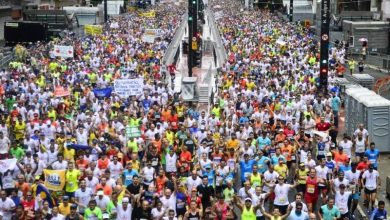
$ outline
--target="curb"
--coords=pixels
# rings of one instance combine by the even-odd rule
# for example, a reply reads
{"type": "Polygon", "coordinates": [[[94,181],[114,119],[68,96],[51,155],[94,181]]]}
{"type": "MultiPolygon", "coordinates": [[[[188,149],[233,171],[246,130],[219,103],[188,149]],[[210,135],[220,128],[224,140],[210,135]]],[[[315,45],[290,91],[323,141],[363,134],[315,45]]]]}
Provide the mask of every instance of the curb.
{"type": "Polygon", "coordinates": [[[363,210],[361,206],[360,207],[360,203],[359,205],[358,203],[357,210],[362,217],[363,220],[368,220],[368,216],[366,214],[363,210]]]}

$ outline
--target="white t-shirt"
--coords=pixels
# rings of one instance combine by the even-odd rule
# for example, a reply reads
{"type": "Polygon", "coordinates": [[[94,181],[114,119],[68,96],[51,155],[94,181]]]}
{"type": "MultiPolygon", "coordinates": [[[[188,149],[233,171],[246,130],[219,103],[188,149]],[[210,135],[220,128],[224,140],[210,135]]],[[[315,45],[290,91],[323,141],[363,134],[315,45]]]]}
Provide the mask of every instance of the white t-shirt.
{"type": "Polygon", "coordinates": [[[157,208],[153,208],[151,211],[151,215],[152,213],[153,218],[159,218],[165,214],[165,209],[163,208],[162,207],[160,212],[157,208]]]}
{"type": "Polygon", "coordinates": [[[377,188],[378,182],[377,184],[377,179],[379,176],[379,175],[378,171],[374,170],[371,172],[368,170],[367,170],[363,173],[362,178],[365,179],[366,179],[365,186],[368,190],[373,190],[377,188]]]}
{"type": "Polygon", "coordinates": [[[61,214],[58,213],[57,216],[54,216],[50,219],[53,220],[64,220],[65,218],[65,216],[61,214]]]}
{"type": "MultiPolygon", "coordinates": [[[[238,196],[243,200],[248,197],[250,196],[248,195],[247,195],[245,191],[245,187],[241,187],[243,188],[240,188],[238,192],[238,196]]],[[[255,193],[255,189],[251,188],[247,191],[249,191],[249,193],[253,195],[255,193]]]]}
{"type": "Polygon", "coordinates": [[[351,190],[355,188],[358,185],[360,176],[361,175],[361,171],[360,170],[356,170],[356,172],[354,173],[350,170],[349,170],[345,172],[345,178],[349,181],[350,187],[351,190]]]}
{"type": "Polygon", "coordinates": [[[10,140],[6,137],[2,137],[4,138],[0,139],[0,154],[7,154],[9,150],[10,142],[10,140]]]}
{"type": "MultiPolygon", "coordinates": [[[[324,166],[325,167],[321,167],[321,165],[319,165],[315,167],[315,169],[317,173],[317,177],[324,179],[328,178],[327,177],[327,175],[329,171],[328,172],[328,167],[324,166]]],[[[322,185],[323,187],[323,184],[319,184],[322,185]]]]}
{"type": "Polygon", "coordinates": [[[162,204],[164,209],[168,210],[171,209],[175,211],[175,215],[176,213],[176,197],[175,193],[172,193],[170,197],[169,198],[165,198],[167,197],[165,196],[160,197],[160,200],[162,204]]]}
{"type": "Polygon", "coordinates": [[[128,204],[126,209],[125,211],[122,205],[123,204],[118,204],[117,207],[117,220],[131,219],[132,211],[132,209],[131,204],[128,204]]]}
{"type": "MultiPolygon", "coordinates": [[[[271,174],[268,169],[264,174],[264,181],[268,183],[268,185],[272,185],[275,184],[276,181],[279,176],[279,174],[275,171],[274,170],[271,174]]],[[[266,185],[264,185],[263,190],[263,191],[268,192],[270,192],[270,188],[266,185]]]]}
{"type": "Polygon", "coordinates": [[[57,161],[52,164],[52,168],[55,170],[63,170],[67,169],[68,164],[67,161],[63,160],[62,162],[57,161]]]}
{"type": "Polygon", "coordinates": [[[339,209],[341,214],[344,214],[348,212],[348,199],[351,194],[351,192],[348,192],[346,191],[342,194],[338,191],[335,196],[335,204],[339,209]]]}
{"type": "Polygon", "coordinates": [[[339,188],[341,184],[346,185],[344,186],[349,187],[349,183],[348,179],[344,178],[343,177],[343,181],[342,179],[341,182],[339,178],[335,178],[333,182],[335,191],[339,191],[341,189],[339,188]]]}
{"type": "Polygon", "coordinates": [[[192,177],[188,177],[186,181],[187,189],[190,193],[192,189],[197,187],[198,185],[202,184],[202,180],[198,177],[194,180],[192,177]]]}
{"type": "Polygon", "coordinates": [[[142,171],[144,175],[144,183],[148,185],[153,181],[155,174],[155,169],[153,167],[147,168],[149,167],[144,167],[142,170],[142,171]]]}
{"type": "Polygon", "coordinates": [[[290,184],[281,184],[283,185],[277,184],[274,189],[275,195],[274,205],[285,206],[289,204],[288,197],[288,193],[291,186],[290,184]]]}
{"type": "Polygon", "coordinates": [[[177,168],[176,164],[177,160],[177,156],[178,155],[174,154],[172,156],[168,153],[165,158],[166,160],[166,172],[177,172],[177,168]]]}
{"type": "Polygon", "coordinates": [[[353,141],[347,140],[347,142],[343,141],[342,140],[339,144],[340,147],[343,147],[343,151],[349,156],[347,157],[351,157],[352,151],[351,151],[353,143],[351,142],[353,141]]]}
{"type": "MultiPolygon", "coordinates": [[[[259,204],[260,202],[260,200],[265,200],[266,198],[267,193],[261,193],[260,195],[256,195],[256,193],[253,193],[252,196],[252,205],[255,206],[259,204]]],[[[256,213],[256,216],[259,217],[263,216],[263,215],[260,210],[259,208],[256,213]]],[[[263,207],[262,208],[264,209],[264,203],[262,205],[263,207]]]]}
{"type": "Polygon", "coordinates": [[[11,219],[13,212],[9,210],[15,208],[15,204],[12,199],[6,197],[4,202],[1,198],[0,201],[0,210],[3,214],[3,218],[4,220],[8,220],[11,219]]]}
{"type": "Polygon", "coordinates": [[[88,204],[90,200],[92,197],[93,192],[92,191],[90,188],[86,188],[83,192],[81,188],[77,190],[76,189],[75,196],[78,201],[78,203],[84,206],[84,208],[88,207],[88,204]]]}
{"type": "MultiPolygon", "coordinates": [[[[302,207],[302,211],[304,212],[308,212],[308,209],[306,204],[302,202],[301,201],[302,207]]],[[[296,201],[295,201],[291,203],[290,204],[291,208],[292,206],[292,211],[295,211],[296,207],[296,201]]]]}
{"type": "Polygon", "coordinates": [[[122,173],[123,167],[121,163],[119,162],[118,162],[115,164],[114,162],[110,162],[108,166],[108,170],[109,169],[111,173],[111,177],[115,179],[118,179],[122,173]]]}
{"type": "Polygon", "coordinates": [[[109,202],[110,202],[110,198],[108,196],[104,195],[103,196],[101,200],[99,197],[100,196],[95,196],[96,204],[97,202],[97,207],[98,207],[103,210],[105,210],[106,209],[109,202]]]}

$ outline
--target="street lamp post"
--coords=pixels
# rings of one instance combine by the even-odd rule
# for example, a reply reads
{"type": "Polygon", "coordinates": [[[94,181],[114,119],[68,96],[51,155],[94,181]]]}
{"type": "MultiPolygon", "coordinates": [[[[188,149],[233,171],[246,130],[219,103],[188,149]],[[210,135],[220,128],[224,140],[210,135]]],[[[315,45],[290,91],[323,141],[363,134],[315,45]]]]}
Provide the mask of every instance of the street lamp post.
{"type": "Polygon", "coordinates": [[[325,94],[323,95],[327,94],[328,78],[328,71],[329,63],[328,65],[329,51],[329,31],[330,9],[330,0],[322,0],[321,3],[321,32],[320,53],[320,75],[319,92],[325,94]]]}
{"type": "Polygon", "coordinates": [[[290,0],[290,12],[289,21],[292,22],[293,20],[293,4],[294,0],[290,0]]]}

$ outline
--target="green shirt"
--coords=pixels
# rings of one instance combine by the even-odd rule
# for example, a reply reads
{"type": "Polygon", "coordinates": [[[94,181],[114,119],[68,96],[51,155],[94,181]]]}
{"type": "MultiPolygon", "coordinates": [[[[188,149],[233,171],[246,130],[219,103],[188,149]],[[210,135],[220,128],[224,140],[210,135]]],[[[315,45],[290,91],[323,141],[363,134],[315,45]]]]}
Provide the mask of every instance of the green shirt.
{"type": "Polygon", "coordinates": [[[84,213],[84,218],[87,220],[91,218],[95,217],[100,220],[104,219],[103,218],[101,209],[99,207],[95,207],[93,211],[89,208],[86,209],[84,213]]]}
{"type": "Polygon", "coordinates": [[[333,220],[335,218],[340,218],[341,215],[339,209],[334,205],[330,210],[327,204],[326,204],[322,206],[321,207],[320,211],[323,217],[323,220],[333,220]]]}
{"type": "Polygon", "coordinates": [[[10,151],[11,155],[18,160],[20,160],[24,155],[24,150],[18,146],[17,148],[11,148],[10,151]]]}

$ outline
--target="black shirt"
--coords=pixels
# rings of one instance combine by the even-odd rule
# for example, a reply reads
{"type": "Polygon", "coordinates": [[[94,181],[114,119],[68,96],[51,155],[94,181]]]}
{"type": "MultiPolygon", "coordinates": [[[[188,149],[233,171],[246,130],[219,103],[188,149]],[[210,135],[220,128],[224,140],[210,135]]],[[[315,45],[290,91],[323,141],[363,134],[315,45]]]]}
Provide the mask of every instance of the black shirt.
{"type": "Polygon", "coordinates": [[[134,183],[131,183],[131,184],[126,187],[126,188],[131,194],[136,195],[134,194],[139,194],[141,186],[141,184],[136,185],[138,186],[134,185],[134,183]]]}
{"type": "Polygon", "coordinates": [[[202,194],[201,200],[203,205],[204,205],[208,206],[203,208],[208,208],[206,207],[211,206],[210,196],[214,196],[214,190],[212,186],[206,186],[202,184],[197,187],[198,194],[202,194]]]}

